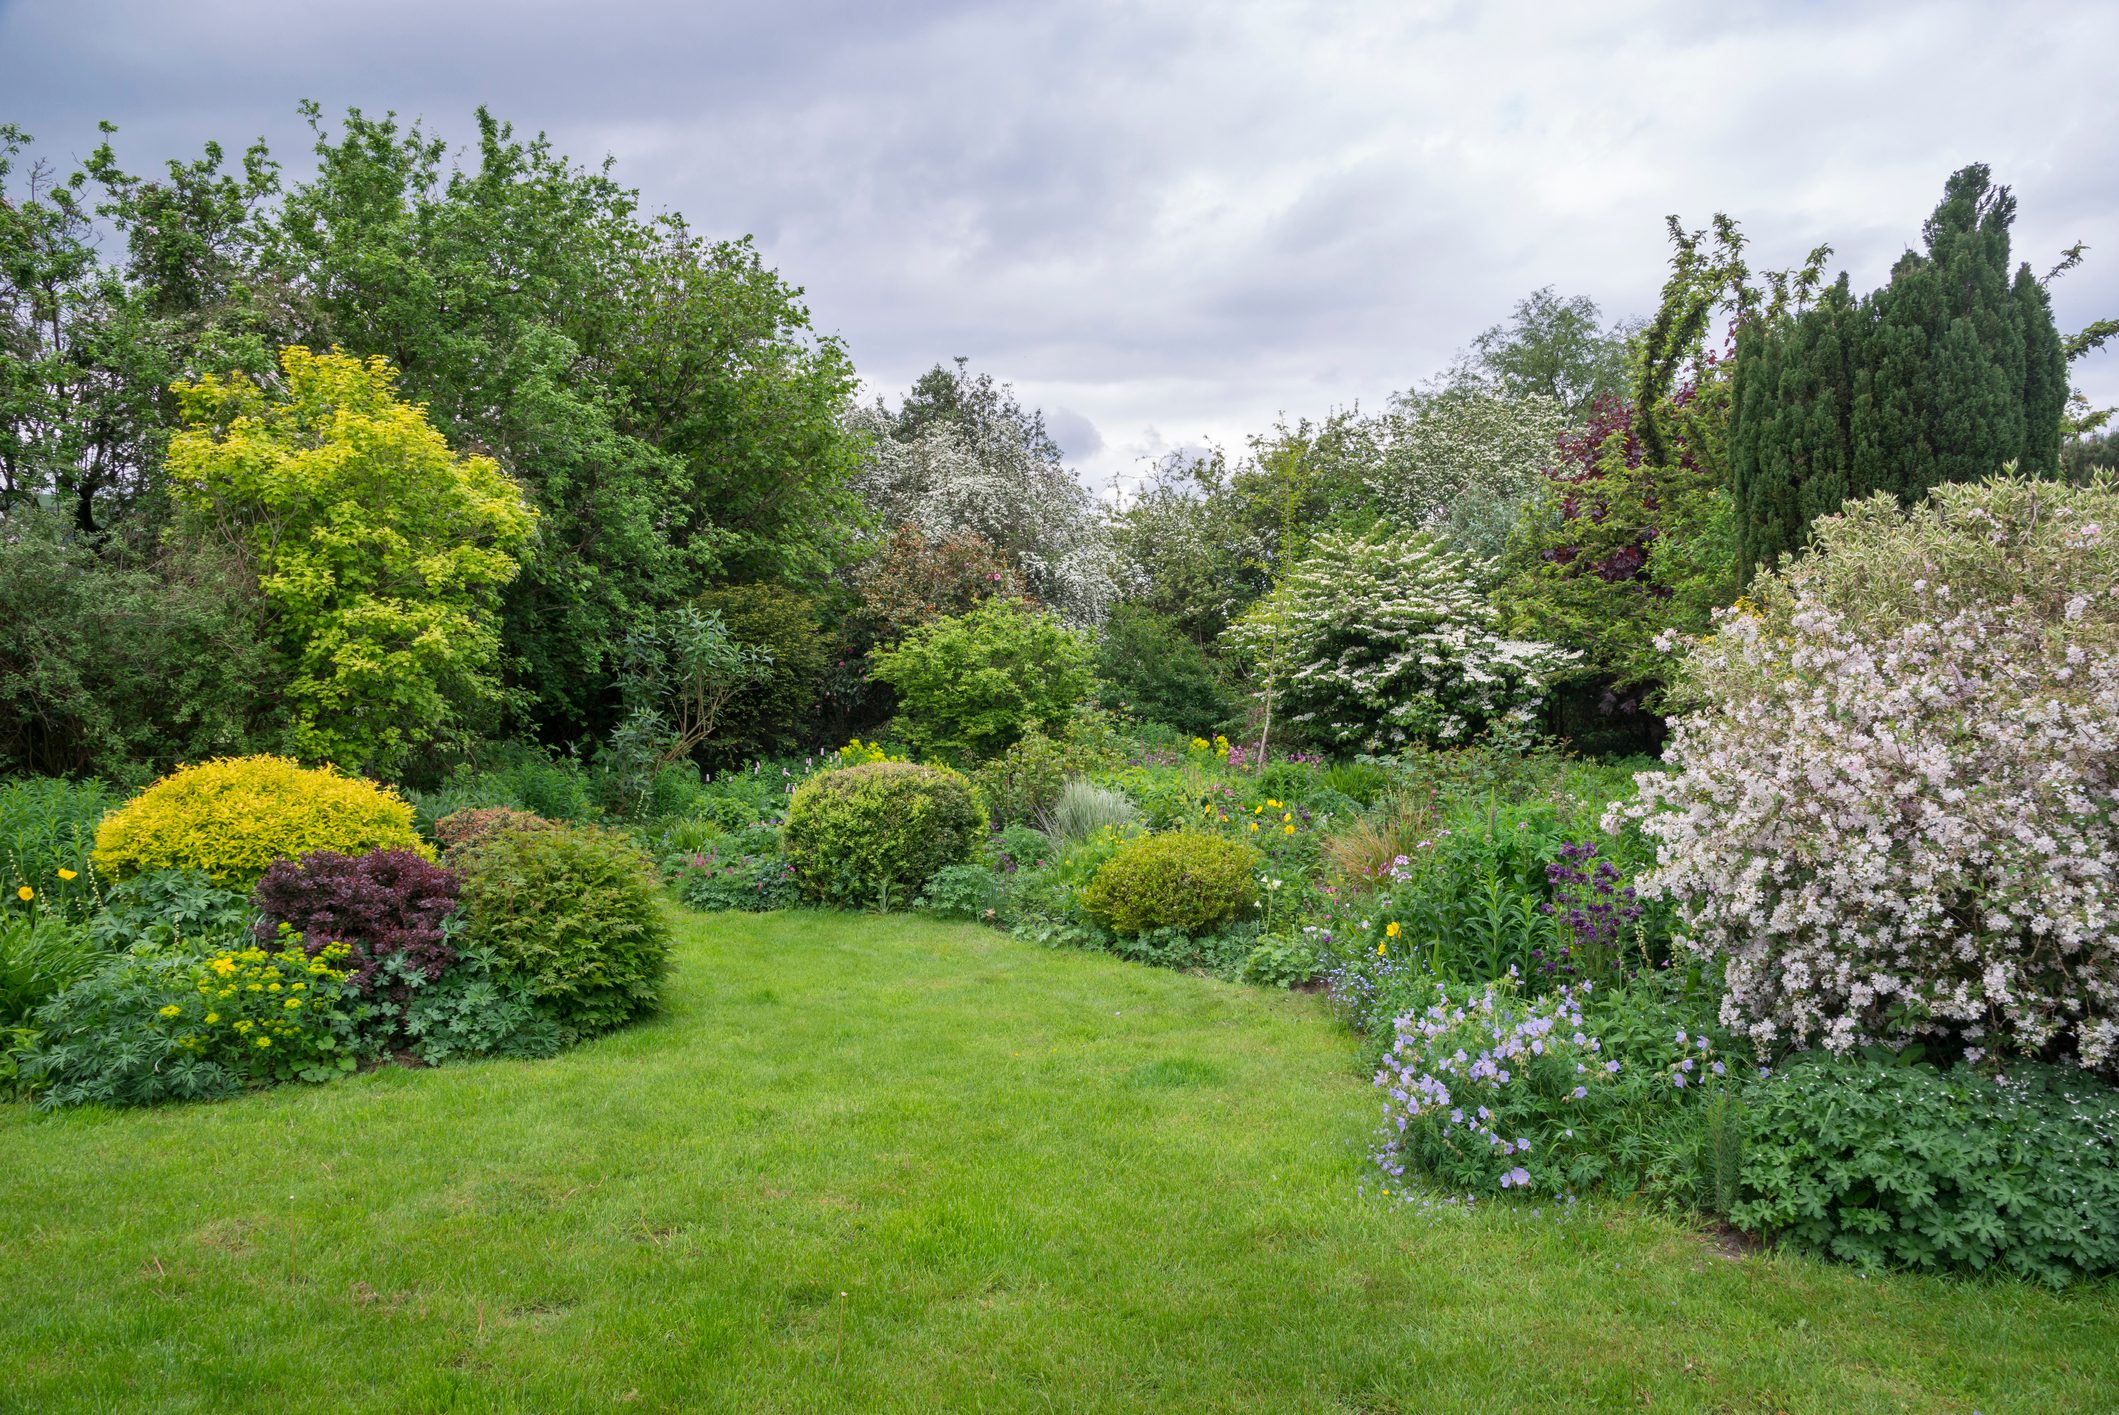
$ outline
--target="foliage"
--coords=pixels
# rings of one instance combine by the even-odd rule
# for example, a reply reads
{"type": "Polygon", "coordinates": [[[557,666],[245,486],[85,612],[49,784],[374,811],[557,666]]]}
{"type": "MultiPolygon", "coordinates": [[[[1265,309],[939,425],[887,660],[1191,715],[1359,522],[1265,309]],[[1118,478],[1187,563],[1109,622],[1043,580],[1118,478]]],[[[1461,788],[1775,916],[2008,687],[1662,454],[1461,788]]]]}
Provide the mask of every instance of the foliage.
{"type": "Polygon", "coordinates": [[[872,513],[886,527],[911,526],[929,540],[976,534],[1004,556],[1031,595],[1075,624],[1095,624],[1116,594],[1115,561],[1107,532],[1087,491],[1063,463],[1061,451],[1046,432],[1041,413],[1020,408],[1010,387],[986,375],[971,376],[961,360],[953,371],[938,365],[917,382],[894,416],[881,406],[855,411],[851,420],[867,437],[867,460],[856,485],[872,513]]]}
{"type": "Polygon", "coordinates": [[[44,512],[9,512],[0,539],[0,621],[11,629],[0,641],[0,772],[98,775],[134,786],[181,761],[279,746],[285,733],[278,704],[284,673],[261,626],[256,586],[208,547],[174,544],[144,553],[117,539],[91,541],[44,512]]]}
{"type": "Polygon", "coordinates": [[[1428,533],[1479,560],[1490,559],[1505,550],[1522,508],[1540,492],[1563,426],[1561,406],[1540,393],[1509,394],[1463,386],[1398,394],[1381,429],[1381,450],[1368,473],[1367,500],[1402,529],[1428,533]]]}
{"type": "Polygon", "coordinates": [[[371,996],[378,999],[375,1007],[388,1024],[381,1028],[370,1022],[370,1031],[385,1031],[421,1062],[435,1066],[459,1059],[480,1057],[538,1059],[556,1054],[565,1042],[561,1026],[539,1008],[529,980],[509,972],[490,949],[459,949],[453,964],[437,978],[408,963],[402,953],[384,957],[371,996]]]}
{"type": "Polygon", "coordinates": [[[310,351],[296,344],[280,355],[284,393],[272,393],[243,373],[177,385],[186,425],[169,443],[169,487],[195,536],[225,542],[251,566],[293,673],[285,691],[293,715],[295,744],[301,753],[385,771],[399,767],[416,747],[442,739],[497,695],[500,636],[494,621],[500,588],[513,578],[536,519],[521,490],[487,457],[455,455],[419,406],[400,400],[389,360],[310,351]]]}
{"type": "Polygon", "coordinates": [[[1732,1215],[1738,1224],[1869,1268],[1998,1269],[2058,1284],[2119,1269],[2119,1093],[2067,1069],[2023,1063],[1996,1077],[1968,1067],[1950,1069],[1818,1056],[1751,1084],[1746,1097],[1748,1133],[1742,1164],[1743,1198],[1732,1215]]]}
{"type": "Polygon", "coordinates": [[[346,982],[358,994],[374,990],[383,959],[400,957],[403,969],[435,980],[455,962],[455,952],[446,941],[444,921],[457,910],[459,889],[455,875],[418,854],[402,849],[378,849],[354,856],[323,849],[273,863],[260,878],[253,895],[261,915],[255,934],[266,947],[279,947],[290,929],[301,936],[303,949],[313,958],[328,942],[347,945],[346,982]]]}
{"type": "Polygon", "coordinates": [[[2100,1068],[2119,1062],[2119,924],[2107,877],[2119,859],[2119,756],[2119,553],[2109,529],[2119,517],[2119,490],[2014,480],[1941,486],[1911,512],[1883,494],[1816,523],[1817,551],[1756,582],[1753,598],[1683,660],[1690,711],[1676,724],[1665,774],[1643,775],[1639,803],[1622,811],[1656,842],[1661,863],[1640,889],[1676,900],[1690,948],[1727,968],[1726,1020],[1764,1049],[1821,1044],[1839,1053],[1874,1042],[2038,1055],[2100,1068]]]}
{"type": "Polygon", "coordinates": [[[1491,326],[1473,341],[1471,365],[1462,372],[1468,382],[1490,386],[1511,397],[1537,397],[1552,401],[1566,418],[1577,419],[1599,398],[1619,396],[1627,379],[1627,330],[1622,326],[1600,329],[1601,311],[1586,295],[1561,299],[1549,284],[1517,302],[1507,323],[1491,326]]]}
{"type": "Polygon", "coordinates": [[[708,763],[719,767],[816,743],[820,736],[814,716],[831,664],[830,643],[824,629],[824,606],[817,597],[774,583],[750,583],[709,590],[699,598],[702,610],[719,616],[737,645],[748,650],[763,671],[722,705],[716,731],[704,749],[708,763]]]}
{"type": "Polygon", "coordinates": [[[1088,839],[1102,831],[1120,829],[1132,823],[1139,813],[1123,792],[1077,777],[1065,782],[1046,809],[1037,815],[1038,828],[1052,841],[1065,845],[1088,839]]]}
{"type": "Polygon", "coordinates": [[[805,898],[835,905],[890,907],[907,905],[938,869],[970,859],[986,823],[968,780],[946,767],[884,762],[834,769],[800,785],[790,802],[784,834],[786,854],[805,898]]]}
{"type": "Polygon", "coordinates": [[[1056,802],[1069,775],[1069,753],[1063,745],[1033,726],[999,755],[975,768],[970,777],[988,812],[990,823],[997,827],[1036,822],[1056,802]]]}
{"type": "Polygon", "coordinates": [[[616,1028],[655,1006],[668,961],[669,939],[652,863],[626,835],[597,827],[573,825],[541,830],[500,832],[456,856],[465,922],[458,947],[488,951],[498,975],[524,980],[539,1007],[573,1040],[616,1028]]]}
{"type": "Polygon", "coordinates": [[[983,863],[968,862],[942,867],[925,883],[918,902],[918,908],[939,918],[980,922],[1004,926],[1009,923],[1010,898],[1002,877],[983,863]]]}
{"type": "MultiPolygon", "coordinates": [[[[1503,562],[1493,602],[1505,633],[1536,633],[1581,655],[1572,673],[1611,687],[1615,700],[1632,707],[1658,686],[1668,665],[1654,645],[1663,632],[1701,633],[1711,625],[1712,612],[1733,600],[1738,588],[1733,512],[1714,463],[1699,455],[1683,428],[1672,434],[1676,460],[1653,462],[1640,435],[1642,420],[1628,404],[1600,404],[1587,427],[1560,440],[1560,459],[1534,505],[1526,509],[1503,562]]],[[[1676,397],[1689,414],[1720,393],[1719,385],[1690,385],[1676,397]]]]}
{"type": "Polygon", "coordinates": [[[99,782],[74,783],[62,780],[34,778],[0,781],[0,919],[21,908],[80,917],[96,905],[94,871],[89,859],[97,824],[116,802],[111,792],[99,782]],[[24,902],[20,890],[30,888],[33,898],[24,902]]]}
{"type": "Polygon", "coordinates": [[[964,615],[934,620],[911,632],[896,647],[871,657],[870,676],[894,688],[900,708],[890,730],[916,752],[967,761],[989,758],[1005,750],[1032,728],[1055,733],[1094,686],[1087,640],[1049,614],[991,598],[964,615]]]}
{"type": "Polygon", "coordinates": [[[976,532],[961,531],[930,537],[913,525],[898,525],[853,570],[852,581],[857,603],[846,628],[850,642],[859,649],[892,645],[931,619],[965,614],[987,598],[1023,599],[1018,572],[992,544],[976,532]]]}
{"type": "Polygon", "coordinates": [[[39,1107],[47,1110],[83,1104],[149,1105],[168,1100],[211,1100],[234,1094],[243,1088],[245,1073],[229,1070],[215,1055],[179,1045],[179,1038],[190,1035],[182,1014],[199,1005],[199,958],[180,952],[149,951],[121,954],[58,993],[33,1016],[37,1037],[18,1061],[17,1075],[31,1090],[39,1107]]]}
{"type": "Polygon", "coordinates": [[[2045,477],[2058,473],[2061,421],[2067,397],[2066,361],[2044,286],[2023,263],[2011,274],[2009,233],[2017,208],[2009,189],[1992,185],[1987,167],[1976,163],[1953,174],[1923,230],[1925,252],[1902,255],[1886,287],[1859,301],[1850,294],[1845,275],[1813,306],[1777,319],[1750,320],[1740,326],[1730,447],[1744,578],[1804,547],[1808,525],[1847,502],[1886,492],[1911,505],[1937,484],[1979,480],[2010,466],[2045,477]]]}
{"type": "Polygon", "coordinates": [[[351,951],[346,943],[308,940],[282,932],[278,948],[252,947],[215,951],[193,967],[194,997],[164,1005],[157,1013],[176,1031],[177,1051],[214,1062],[227,1074],[263,1085],[296,1080],[323,1082],[353,1070],[360,1058],[359,1018],[345,968],[351,951]]]}
{"type": "Polygon", "coordinates": [[[739,910],[766,911],[797,906],[801,900],[791,862],[778,849],[745,849],[737,839],[708,842],[664,868],[674,895],[690,907],[711,911],[739,910]]]}
{"type": "Polygon", "coordinates": [[[1322,535],[1281,586],[1226,636],[1237,651],[1259,660],[1281,639],[1291,666],[1280,689],[1286,717],[1314,741],[1369,749],[1418,741],[1466,741],[1491,722],[1529,719],[1548,677],[1566,665],[1569,657],[1540,643],[1504,639],[1493,630],[1493,613],[1475,589],[1473,564],[1423,535],[1399,535],[1378,531],[1359,536],[1322,535]]]}
{"type": "Polygon", "coordinates": [[[217,760],[180,768],[104,817],[97,831],[92,860],[99,871],[117,881],[147,870],[196,869],[220,880],[250,884],[276,860],[296,858],[315,849],[352,854],[374,849],[406,849],[425,856],[430,850],[413,830],[411,807],[388,789],[331,767],[305,768],[285,757],[255,756],[217,760]]]}
{"type": "Polygon", "coordinates": [[[435,821],[431,833],[445,859],[504,831],[543,829],[553,824],[546,817],[508,807],[479,807],[455,811],[435,821]]]}
{"type": "Polygon", "coordinates": [[[88,924],[99,947],[111,952],[127,950],[170,950],[195,953],[207,947],[233,946],[250,935],[256,916],[246,880],[239,889],[192,869],[162,869],[136,874],[105,893],[102,908],[88,924]]]}
{"type": "Polygon", "coordinates": [[[1470,990],[1437,985],[1432,1003],[1395,1019],[1392,1041],[1374,1081],[1387,1092],[1385,1138],[1376,1160],[1394,1182],[1413,1169],[1460,1194],[1482,1197],[1511,1191],[1566,1197],[1603,1183],[1632,1188],[1658,1166],[1657,1136],[1678,1108],[1735,1084],[1710,1038],[1677,1026],[1631,1056],[1605,1042],[1585,1007],[1594,985],[1561,988],[1544,997],[1526,997],[1506,978],[1470,990]]]}
{"type": "Polygon", "coordinates": [[[495,744],[480,750],[473,761],[458,764],[433,790],[408,791],[420,829],[431,836],[441,818],[461,811],[504,808],[559,821],[589,822],[598,812],[591,798],[591,780],[575,759],[516,744],[495,744]]]}
{"type": "Polygon", "coordinates": [[[85,926],[55,917],[9,913],[0,915],[0,1067],[5,1067],[10,1037],[27,1028],[32,1014],[48,1000],[79,979],[94,971],[108,955],[91,937],[85,926]]]}
{"type": "Polygon", "coordinates": [[[1202,648],[1184,633],[1174,618],[1131,604],[1119,604],[1108,616],[1097,644],[1096,669],[1103,706],[1144,721],[1187,731],[1229,728],[1238,715],[1237,701],[1202,648]]]}
{"type": "Polygon", "coordinates": [[[1281,935],[1268,935],[1259,939],[1242,961],[1241,976],[1244,981],[1267,987],[1291,988],[1312,982],[1321,971],[1322,961],[1317,944],[1311,939],[1281,935]]]}
{"type": "Polygon", "coordinates": [[[1153,835],[1125,843],[1097,870],[1082,894],[1082,907],[1093,918],[1121,935],[1136,935],[1149,930],[1174,929],[1192,935],[1208,932],[1254,907],[1258,892],[1252,875],[1257,856],[1245,844],[1222,836],[1186,830],[1153,835]]]}

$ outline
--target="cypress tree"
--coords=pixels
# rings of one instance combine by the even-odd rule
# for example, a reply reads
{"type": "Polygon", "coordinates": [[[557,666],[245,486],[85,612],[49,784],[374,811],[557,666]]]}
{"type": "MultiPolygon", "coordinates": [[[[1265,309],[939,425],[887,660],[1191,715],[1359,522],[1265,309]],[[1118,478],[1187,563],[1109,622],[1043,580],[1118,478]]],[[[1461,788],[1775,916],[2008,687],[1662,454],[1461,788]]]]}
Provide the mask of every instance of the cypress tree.
{"type": "Polygon", "coordinates": [[[1851,298],[1844,274],[1816,305],[1785,318],[1758,321],[1740,336],[1731,444],[1744,578],[1803,544],[1811,520],[1837,510],[1845,499],[1887,491],[1910,503],[1939,483],[1983,479],[2012,461],[2027,474],[2057,475],[2061,413],[2066,395],[2065,361],[2045,290],[2023,265],[2011,277],[2009,236],[2016,201],[1977,163],[1954,174],[1923,230],[1925,250],[1901,256],[1887,285],[1861,301],[1851,298]]]}

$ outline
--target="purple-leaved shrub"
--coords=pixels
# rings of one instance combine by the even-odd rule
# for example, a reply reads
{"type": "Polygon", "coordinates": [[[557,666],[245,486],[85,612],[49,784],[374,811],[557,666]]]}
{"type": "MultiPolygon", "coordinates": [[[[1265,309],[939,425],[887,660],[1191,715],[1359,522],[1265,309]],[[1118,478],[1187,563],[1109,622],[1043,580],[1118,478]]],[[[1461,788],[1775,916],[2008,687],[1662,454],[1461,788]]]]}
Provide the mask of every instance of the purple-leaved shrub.
{"type": "Polygon", "coordinates": [[[360,993],[369,991],[382,958],[396,954],[431,980],[439,978],[458,956],[445,935],[443,921],[459,907],[457,875],[409,851],[378,849],[355,857],[323,850],[273,864],[260,879],[253,897],[262,915],[255,932],[262,948],[279,948],[282,923],[292,928],[311,957],[335,941],[350,946],[347,984],[360,993]]]}

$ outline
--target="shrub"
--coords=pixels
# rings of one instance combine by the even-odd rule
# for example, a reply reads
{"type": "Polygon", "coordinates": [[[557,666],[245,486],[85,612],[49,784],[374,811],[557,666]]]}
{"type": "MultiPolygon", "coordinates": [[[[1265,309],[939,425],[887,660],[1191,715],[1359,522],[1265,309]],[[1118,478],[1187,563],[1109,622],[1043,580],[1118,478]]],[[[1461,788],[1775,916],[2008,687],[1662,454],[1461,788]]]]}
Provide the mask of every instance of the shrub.
{"type": "Polygon", "coordinates": [[[455,811],[434,822],[431,833],[446,859],[455,853],[475,846],[504,831],[546,829],[554,825],[551,820],[531,812],[510,807],[481,807],[455,811]]]}
{"type": "Polygon", "coordinates": [[[1311,983],[1321,969],[1318,945],[1310,938],[1269,935],[1259,939],[1244,959],[1241,974],[1242,980],[1263,986],[1289,988],[1311,983]]]}
{"type": "Polygon", "coordinates": [[[998,755],[1033,727],[1055,733],[1093,687],[1089,647],[1084,637],[1053,616],[1007,600],[989,599],[962,616],[935,620],[912,631],[896,647],[872,656],[870,676],[895,688],[900,708],[890,731],[917,752],[964,762],[998,755]]]}
{"type": "Polygon", "coordinates": [[[1122,936],[1163,927],[1201,934],[1254,907],[1258,895],[1252,877],[1254,853],[1240,842],[1195,831],[1177,831],[1127,842],[1098,870],[1081,897],[1087,913],[1122,936]]]}
{"type": "Polygon", "coordinates": [[[793,795],[785,829],[785,848],[801,890],[808,898],[839,905],[907,903],[940,868],[970,860],[986,825],[967,779],[949,768],[885,762],[832,770],[807,782],[793,795]]]}
{"type": "Polygon", "coordinates": [[[212,761],[178,769],[105,817],[97,831],[93,862],[104,874],[119,880],[152,869],[196,869],[218,880],[252,883],[274,862],[318,850],[359,853],[378,848],[408,849],[425,856],[430,851],[413,829],[411,807],[388,789],[329,767],[305,768],[284,757],[260,756],[212,761]]]}
{"type": "Polygon", "coordinates": [[[1321,535],[1282,583],[1225,633],[1229,646],[1256,664],[1256,677],[1276,695],[1275,716],[1308,739],[1340,747],[1376,750],[1418,742],[1459,743],[1497,722],[1530,723],[1548,682],[1572,657],[1541,643],[1503,639],[1494,629],[1494,612],[1477,588],[1481,567],[1425,536],[1380,530],[1358,537],[1336,532],[1321,535]]]}
{"type": "Polygon", "coordinates": [[[1940,487],[1910,512],[1882,496],[1815,523],[1816,551],[1755,583],[1752,598],[1686,655],[1683,687],[1694,707],[1675,726],[1667,774],[1641,776],[1639,801],[1611,819],[1639,819],[1664,861],[1639,887],[1675,899],[1689,946],[1727,969],[1726,1019],[1764,1048],[1821,1044],[1834,1052],[1917,1039],[1975,1060],[1989,1052],[2072,1059],[2087,1067],[2119,1066],[2119,899],[2109,883],[2119,859],[2119,596],[2119,490],[2009,480],[1940,487]]]}
{"type": "Polygon", "coordinates": [[[431,981],[440,977],[455,959],[442,925],[458,906],[458,882],[452,873],[409,851],[377,849],[355,857],[331,851],[312,851],[297,860],[276,861],[259,880],[253,897],[262,916],[255,930],[262,945],[274,949],[290,927],[312,957],[329,942],[350,948],[347,982],[356,993],[372,991],[381,960],[394,955],[431,981]]]}
{"type": "Polygon", "coordinates": [[[1919,1064],[1882,1065],[1816,1055],[1747,1088],[1748,1135],[1741,1170],[1744,1195],[1731,1214],[1737,1225],[1870,1267],[2004,1269],[2053,1282],[2119,1269],[2119,1093],[2073,1070],[2024,1062],[1999,1079],[1962,1066],[1947,1072],[1919,1064]]]}
{"type": "Polygon", "coordinates": [[[28,779],[0,783],[0,914],[24,908],[79,917],[95,906],[95,882],[89,858],[98,823],[116,802],[106,787],[94,782],[80,784],[54,779],[28,779]],[[32,891],[30,900],[21,898],[24,887],[32,891]]]}
{"type": "Polygon", "coordinates": [[[669,942],[651,862],[626,835],[593,826],[557,826],[544,830],[502,832],[463,852],[456,861],[465,920],[460,948],[489,950],[499,972],[524,979],[538,1004],[570,1037],[584,1037],[616,1027],[654,1006],[668,960],[669,942]]]}
{"type": "Polygon", "coordinates": [[[1087,839],[1102,830],[1122,827],[1131,823],[1138,814],[1131,801],[1121,792],[1076,778],[1066,782],[1048,808],[1038,816],[1038,825],[1047,836],[1063,845],[1087,839]]]}
{"type": "Polygon", "coordinates": [[[1236,696],[1227,688],[1203,649],[1169,617],[1134,605],[1119,605],[1106,620],[1097,651],[1097,673],[1101,683],[1100,696],[1105,707],[1179,730],[1212,732],[1230,726],[1239,716],[1236,696]]]}

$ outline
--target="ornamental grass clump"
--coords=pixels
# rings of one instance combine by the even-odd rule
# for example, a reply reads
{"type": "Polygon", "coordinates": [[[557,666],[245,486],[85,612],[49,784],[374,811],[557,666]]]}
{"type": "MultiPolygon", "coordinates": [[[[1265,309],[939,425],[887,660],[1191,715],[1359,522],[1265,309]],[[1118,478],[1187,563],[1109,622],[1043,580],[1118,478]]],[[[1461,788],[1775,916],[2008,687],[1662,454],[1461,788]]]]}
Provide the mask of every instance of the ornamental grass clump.
{"type": "Polygon", "coordinates": [[[1939,488],[1910,512],[1881,495],[1816,522],[1814,551],[1759,582],[1682,663],[1687,712],[1676,721],[1664,773],[1641,775],[1638,802],[1613,808],[1607,826],[1632,816],[1657,846],[1659,866],[1637,883],[1643,896],[1674,899],[1685,945],[1726,972],[1723,1018],[1765,1051],[1821,1045],[1840,1055],[1872,1042],[1901,1046],[1918,1039],[1945,1056],[2027,1055],[2110,1071],[2119,1065],[2119,589],[2119,491],[2108,481],[2081,488],[2008,478],[1939,488]]]}

